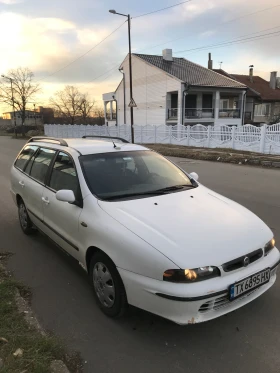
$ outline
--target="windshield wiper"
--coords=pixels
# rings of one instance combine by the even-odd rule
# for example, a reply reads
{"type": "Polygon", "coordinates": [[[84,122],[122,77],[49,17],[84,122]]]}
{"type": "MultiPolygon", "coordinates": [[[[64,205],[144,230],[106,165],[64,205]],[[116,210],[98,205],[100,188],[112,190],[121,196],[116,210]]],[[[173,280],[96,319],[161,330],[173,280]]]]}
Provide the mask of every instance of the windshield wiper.
{"type": "Polygon", "coordinates": [[[195,186],[190,184],[187,184],[183,185],[176,185],[164,188],[162,188],[155,191],[157,192],[166,192],[180,190],[186,188],[195,188],[195,186]]]}
{"type": "Polygon", "coordinates": [[[169,187],[159,189],[151,191],[142,192],[128,193],[120,195],[110,196],[103,198],[106,200],[112,200],[125,198],[141,196],[152,195],[162,195],[167,193],[167,192],[179,190],[186,188],[186,187],[191,188],[195,188],[195,186],[187,184],[185,185],[177,185],[169,187]]]}

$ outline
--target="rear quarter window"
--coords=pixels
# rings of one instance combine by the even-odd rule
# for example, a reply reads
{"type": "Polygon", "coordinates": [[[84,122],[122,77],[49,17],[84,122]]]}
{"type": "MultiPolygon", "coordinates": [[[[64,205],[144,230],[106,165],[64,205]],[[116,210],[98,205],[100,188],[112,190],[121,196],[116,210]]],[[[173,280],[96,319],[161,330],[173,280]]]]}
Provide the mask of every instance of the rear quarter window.
{"type": "Polygon", "coordinates": [[[23,171],[25,168],[27,164],[38,148],[37,146],[29,145],[27,145],[21,152],[16,160],[14,166],[23,171]]]}

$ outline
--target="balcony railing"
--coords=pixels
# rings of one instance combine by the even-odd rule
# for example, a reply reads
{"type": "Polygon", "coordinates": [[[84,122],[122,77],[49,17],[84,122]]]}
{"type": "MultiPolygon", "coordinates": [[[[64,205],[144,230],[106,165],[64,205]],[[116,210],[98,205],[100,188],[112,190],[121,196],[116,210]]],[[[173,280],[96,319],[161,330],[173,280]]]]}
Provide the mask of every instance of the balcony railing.
{"type": "Polygon", "coordinates": [[[172,109],[168,109],[168,119],[177,119],[178,117],[178,109],[176,108],[170,108],[172,109]]]}
{"type": "Polygon", "coordinates": [[[219,118],[240,118],[240,109],[235,109],[231,108],[233,109],[220,109],[219,112],[219,118]]]}
{"type": "Polygon", "coordinates": [[[116,113],[112,113],[112,117],[110,113],[106,113],[106,119],[109,120],[116,120],[116,113]]]}
{"type": "Polygon", "coordinates": [[[204,108],[200,109],[192,108],[186,108],[185,111],[185,118],[189,119],[193,119],[200,118],[198,119],[209,118],[214,118],[214,114],[215,110],[214,108],[204,108]]]}

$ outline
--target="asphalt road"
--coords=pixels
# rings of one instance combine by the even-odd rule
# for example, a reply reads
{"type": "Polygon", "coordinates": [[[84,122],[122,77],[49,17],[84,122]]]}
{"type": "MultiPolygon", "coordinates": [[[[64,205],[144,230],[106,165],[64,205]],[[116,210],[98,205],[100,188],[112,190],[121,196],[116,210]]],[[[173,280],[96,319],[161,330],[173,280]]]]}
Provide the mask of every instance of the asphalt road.
{"type": "MultiPolygon", "coordinates": [[[[85,272],[73,261],[40,234],[33,237],[27,237],[21,232],[17,218],[17,212],[9,193],[9,168],[24,141],[0,137],[0,251],[8,251],[14,253],[8,264],[16,277],[32,288],[33,294],[32,306],[40,321],[45,328],[54,332],[65,340],[69,347],[81,352],[85,365],[85,372],[92,373],[148,373],[177,373],[181,372],[212,373],[235,373],[239,372],[270,373],[280,372],[280,319],[279,315],[280,295],[280,276],[274,287],[255,301],[236,311],[218,319],[202,324],[182,327],[138,309],[131,308],[126,318],[117,321],[109,319],[101,313],[94,302],[85,272]]],[[[189,171],[195,171],[199,174],[201,182],[218,192],[241,203],[259,215],[274,231],[276,239],[280,243],[280,171],[234,165],[177,159],[180,165],[189,171]]]]}

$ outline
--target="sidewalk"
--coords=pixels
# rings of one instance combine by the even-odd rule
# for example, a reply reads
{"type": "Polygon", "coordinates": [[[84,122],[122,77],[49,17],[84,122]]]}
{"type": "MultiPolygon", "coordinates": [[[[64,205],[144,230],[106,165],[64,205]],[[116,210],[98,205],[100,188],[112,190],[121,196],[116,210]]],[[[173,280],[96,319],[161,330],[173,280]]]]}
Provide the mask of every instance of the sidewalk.
{"type": "Polygon", "coordinates": [[[265,154],[246,151],[240,151],[232,149],[216,148],[206,148],[190,147],[166,144],[147,144],[146,146],[166,156],[170,156],[202,160],[214,161],[237,164],[243,164],[257,166],[276,168],[280,168],[280,155],[271,155],[265,154]]]}

